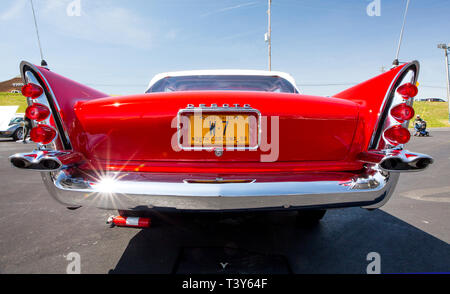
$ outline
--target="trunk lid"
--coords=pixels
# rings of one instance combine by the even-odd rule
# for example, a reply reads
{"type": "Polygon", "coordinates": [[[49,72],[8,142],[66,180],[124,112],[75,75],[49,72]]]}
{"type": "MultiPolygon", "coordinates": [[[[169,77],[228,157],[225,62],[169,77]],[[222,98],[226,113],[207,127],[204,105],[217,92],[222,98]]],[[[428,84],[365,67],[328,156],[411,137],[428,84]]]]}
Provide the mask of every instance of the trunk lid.
{"type": "Polygon", "coordinates": [[[84,135],[78,138],[78,143],[87,147],[89,151],[88,158],[111,161],[174,162],[260,162],[262,156],[273,152],[277,153],[272,161],[285,162],[314,161],[343,161],[349,156],[358,121],[358,106],[354,102],[336,98],[310,96],[297,94],[254,92],[236,92],[202,91],[194,92],[155,93],[127,96],[102,98],[90,101],[78,103],[74,108],[84,135]],[[228,104],[231,108],[238,103],[241,107],[248,105],[259,112],[262,118],[261,131],[265,153],[261,149],[241,151],[225,151],[222,156],[218,156],[213,152],[205,150],[198,151],[176,150],[177,140],[177,116],[180,110],[188,108],[188,104],[198,107],[202,104],[207,106],[228,104]],[[275,121],[274,116],[279,117],[279,127],[271,128],[271,121],[275,121]],[[268,117],[268,127],[264,126],[265,117],[268,117]],[[269,143],[264,145],[266,132],[269,143]]]}

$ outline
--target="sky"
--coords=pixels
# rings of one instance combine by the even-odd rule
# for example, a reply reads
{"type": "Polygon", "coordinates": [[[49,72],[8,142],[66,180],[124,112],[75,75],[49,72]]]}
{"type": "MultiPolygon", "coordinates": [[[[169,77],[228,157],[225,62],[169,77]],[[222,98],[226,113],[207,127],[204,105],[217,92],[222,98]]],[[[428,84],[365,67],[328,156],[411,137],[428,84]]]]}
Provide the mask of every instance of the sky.
{"type": "MultiPolygon", "coordinates": [[[[267,0],[50,0],[34,0],[44,57],[53,71],[112,95],[142,93],[153,76],[159,72],[202,69],[267,69],[267,45],[263,39],[267,28],[267,0]]],[[[395,56],[406,0],[374,0],[380,3],[379,15],[368,16],[367,9],[373,0],[272,0],[272,69],[291,73],[303,94],[332,95],[381,73],[382,67],[389,68],[395,56]]],[[[446,97],[444,50],[436,48],[438,43],[450,43],[450,0],[411,0],[399,61],[419,60],[421,64],[419,97],[446,97]]],[[[40,55],[32,15],[30,0],[0,0],[0,81],[19,75],[19,62],[24,60],[40,64],[40,55]]]]}

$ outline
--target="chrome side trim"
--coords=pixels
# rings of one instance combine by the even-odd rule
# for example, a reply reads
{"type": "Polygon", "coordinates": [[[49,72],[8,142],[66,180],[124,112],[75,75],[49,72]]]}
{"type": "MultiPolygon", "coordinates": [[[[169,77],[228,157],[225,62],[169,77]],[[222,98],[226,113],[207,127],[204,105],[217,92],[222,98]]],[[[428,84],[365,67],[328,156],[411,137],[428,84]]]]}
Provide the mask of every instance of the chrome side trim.
{"type": "Polygon", "coordinates": [[[72,169],[62,169],[55,173],[42,173],[43,180],[50,194],[58,201],[68,206],[93,206],[105,209],[117,209],[130,210],[138,208],[172,208],[186,210],[224,210],[303,207],[332,207],[336,208],[352,206],[376,208],[389,199],[394,189],[399,177],[398,173],[391,174],[383,171],[375,166],[348,182],[334,181],[290,182],[260,182],[219,184],[203,183],[169,182],[151,182],[140,179],[139,173],[121,174],[113,174],[93,182],[73,175],[76,171],[72,169]]]}
{"type": "Polygon", "coordinates": [[[184,183],[193,184],[221,184],[240,183],[253,183],[257,181],[254,179],[240,179],[226,180],[222,178],[217,178],[213,180],[197,179],[184,179],[183,181],[184,183]]]}

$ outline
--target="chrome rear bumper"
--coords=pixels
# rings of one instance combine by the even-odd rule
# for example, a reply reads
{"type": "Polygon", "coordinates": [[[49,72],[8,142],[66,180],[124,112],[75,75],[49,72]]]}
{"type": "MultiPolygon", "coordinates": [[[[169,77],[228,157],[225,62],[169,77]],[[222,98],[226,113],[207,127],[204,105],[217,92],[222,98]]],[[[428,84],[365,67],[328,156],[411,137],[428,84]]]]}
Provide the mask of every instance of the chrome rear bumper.
{"type": "Polygon", "coordinates": [[[103,180],[91,181],[74,176],[72,169],[63,169],[56,172],[42,172],[42,178],[51,195],[62,204],[72,207],[81,206],[92,206],[105,209],[132,210],[154,208],[170,208],[184,210],[209,210],[213,211],[228,210],[275,209],[302,208],[329,208],[352,207],[379,208],[387,202],[393,192],[399,178],[399,173],[389,173],[375,166],[347,181],[324,181],[270,182],[222,183],[159,182],[152,182],[139,177],[139,173],[121,175],[117,174],[103,180]]]}

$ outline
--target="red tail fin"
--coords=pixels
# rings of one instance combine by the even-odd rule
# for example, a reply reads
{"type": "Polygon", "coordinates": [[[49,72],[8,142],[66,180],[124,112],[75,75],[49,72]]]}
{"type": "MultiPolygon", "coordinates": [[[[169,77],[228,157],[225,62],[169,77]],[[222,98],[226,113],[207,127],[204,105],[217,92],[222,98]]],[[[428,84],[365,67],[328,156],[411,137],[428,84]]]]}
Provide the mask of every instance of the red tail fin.
{"type": "Polygon", "coordinates": [[[44,94],[33,101],[30,100],[29,103],[40,103],[49,106],[52,114],[50,123],[56,127],[60,141],[58,144],[58,149],[63,149],[68,150],[73,149],[72,143],[79,145],[83,145],[80,138],[78,137],[79,131],[79,126],[74,109],[75,104],[79,101],[94,99],[109,96],[106,94],[66,78],[51,71],[45,68],[37,66],[27,62],[22,62],[20,66],[22,77],[25,83],[30,83],[39,84],[44,90],[44,94]]]}
{"type": "Polygon", "coordinates": [[[404,82],[405,78],[413,79],[412,82],[416,83],[419,70],[419,63],[415,61],[392,69],[384,73],[332,96],[335,97],[351,100],[357,103],[361,106],[361,114],[360,119],[363,119],[365,136],[366,140],[366,149],[377,149],[379,146],[380,136],[394,98],[395,90],[404,82]],[[412,77],[407,76],[412,72],[412,77]]]}

